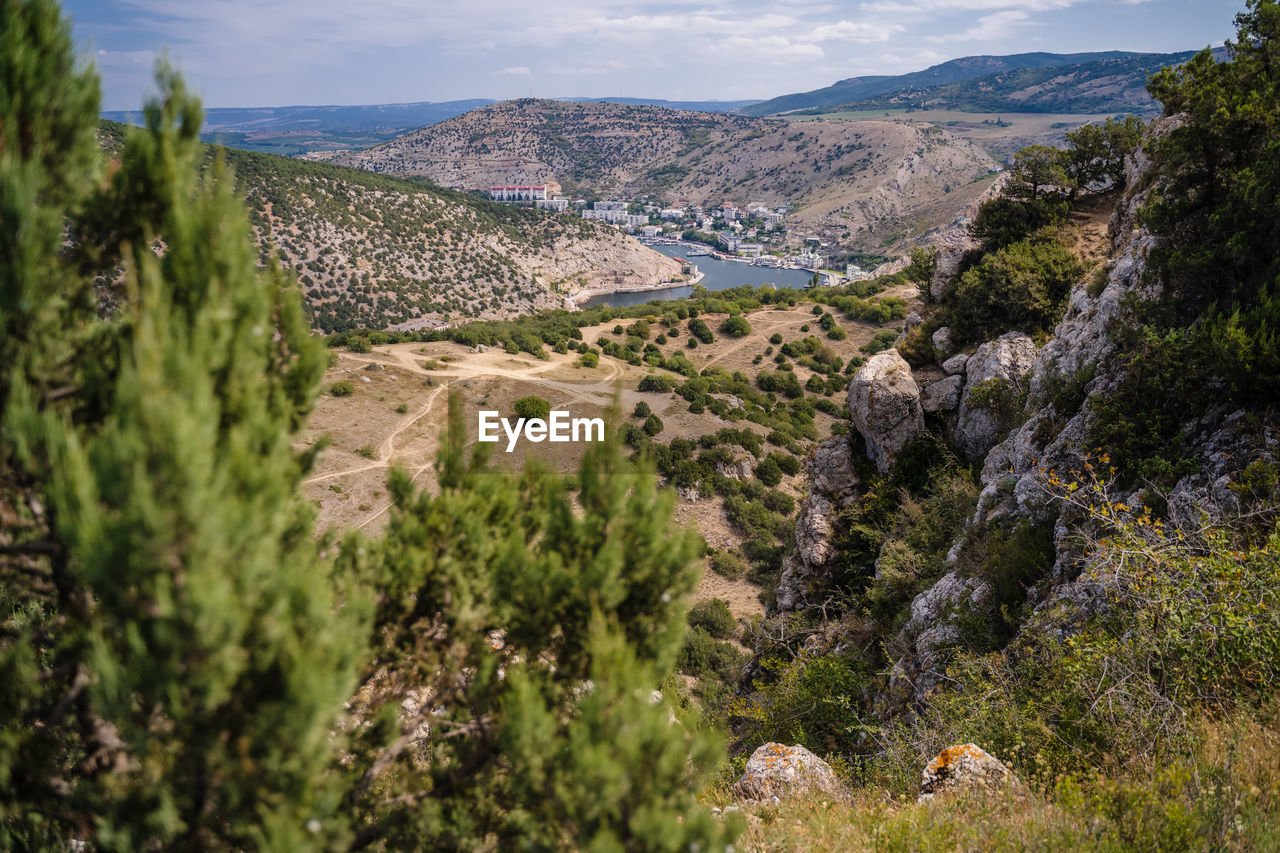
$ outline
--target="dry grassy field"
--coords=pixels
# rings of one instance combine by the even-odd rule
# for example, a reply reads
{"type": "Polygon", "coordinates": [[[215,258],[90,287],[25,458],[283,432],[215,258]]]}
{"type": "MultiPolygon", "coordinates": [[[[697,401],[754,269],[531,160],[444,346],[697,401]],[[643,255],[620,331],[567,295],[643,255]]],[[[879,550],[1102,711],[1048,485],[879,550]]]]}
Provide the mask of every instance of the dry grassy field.
{"type": "MultiPolygon", "coordinates": [[[[308,446],[326,436],[329,442],[306,484],[308,495],[318,505],[320,530],[357,529],[376,536],[387,520],[386,476],[393,465],[404,468],[422,488],[434,489],[433,466],[446,423],[449,396],[456,393],[462,402],[469,443],[475,443],[478,413],[482,408],[511,416],[516,399],[534,394],[577,417],[605,417],[616,406],[621,419],[630,419],[637,402],[645,401],[665,424],[658,440],[664,443],[679,437],[695,439],[731,424],[708,410],[694,415],[680,396],[637,391],[640,379],[655,371],[602,355],[598,368],[576,367],[577,354],[548,354],[547,360],[491,349],[483,351],[450,342],[380,345],[368,354],[341,352],[326,377],[326,387],[345,380],[355,387],[350,396],[321,396],[303,439],[308,446]]],[[[819,332],[810,302],[791,308],[763,308],[747,314],[752,333],[736,339],[718,335],[713,343],[687,350],[687,332],[660,346],[665,355],[683,350],[697,367],[717,366],[754,376],[758,369],[775,366],[767,356],[758,366],[752,362],[770,347],[769,337],[779,333],[786,342],[819,332]]],[[[505,439],[495,446],[490,465],[515,470],[531,461],[565,473],[575,470],[583,445],[519,442],[514,452],[507,453],[505,439]]],[[[729,524],[718,497],[679,501],[676,521],[697,530],[714,548],[731,548],[742,538],[729,524]]],[[[756,588],[744,580],[730,581],[707,571],[698,598],[725,598],[739,617],[761,612],[756,588]]],[[[863,354],[859,351],[882,326],[840,319],[848,338],[824,343],[845,361],[863,354]]],[[[614,322],[581,329],[588,344],[611,339],[614,322]]],[[[805,490],[802,474],[785,478],[779,488],[799,499],[805,490]]],[[[830,435],[834,418],[819,411],[815,422],[820,435],[830,435]]],[[[764,426],[735,420],[732,425],[766,434],[764,426]]],[[[717,329],[725,315],[702,315],[711,328],[717,329]]],[[[798,363],[793,368],[802,384],[812,373],[798,363]]],[[[907,287],[887,294],[910,298],[915,291],[907,287]]]]}

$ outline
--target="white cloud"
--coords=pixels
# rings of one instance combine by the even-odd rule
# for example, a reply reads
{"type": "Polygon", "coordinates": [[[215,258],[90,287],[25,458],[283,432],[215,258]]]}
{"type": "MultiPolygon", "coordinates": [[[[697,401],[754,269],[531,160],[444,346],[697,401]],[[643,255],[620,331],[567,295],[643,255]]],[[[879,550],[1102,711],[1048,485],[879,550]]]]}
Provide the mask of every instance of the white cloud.
{"type": "Polygon", "coordinates": [[[499,75],[512,76],[529,76],[532,70],[526,66],[511,66],[503,68],[495,73],[499,75]]]}
{"type": "Polygon", "coordinates": [[[839,41],[860,43],[885,42],[895,35],[904,32],[906,28],[900,24],[883,22],[868,22],[864,21],[854,22],[842,20],[837,22],[816,27],[809,33],[808,38],[813,41],[839,41]]]}
{"type": "Polygon", "coordinates": [[[990,41],[1010,38],[1020,29],[1034,25],[1026,12],[1009,10],[983,16],[978,19],[975,25],[961,32],[952,35],[934,36],[928,37],[932,41],[938,42],[947,41],[990,41]]]}

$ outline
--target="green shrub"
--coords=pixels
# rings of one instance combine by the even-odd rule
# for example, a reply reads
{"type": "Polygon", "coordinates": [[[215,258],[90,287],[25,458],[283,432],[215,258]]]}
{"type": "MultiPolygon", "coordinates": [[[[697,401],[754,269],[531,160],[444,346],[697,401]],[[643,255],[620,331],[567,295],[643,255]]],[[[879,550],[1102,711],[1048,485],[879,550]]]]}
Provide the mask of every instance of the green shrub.
{"type": "Polygon", "coordinates": [[[651,437],[658,435],[663,431],[664,425],[661,419],[655,414],[650,414],[645,419],[642,429],[645,434],[651,437]]]}
{"type": "Polygon", "coordinates": [[[710,568],[718,574],[730,580],[736,580],[744,576],[749,568],[746,562],[737,554],[727,551],[717,551],[710,556],[710,568]]]}
{"type": "Polygon", "coordinates": [[[705,344],[711,344],[714,340],[714,336],[705,322],[699,318],[695,318],[688,321],[688,328],[691,335],[699,341],[705,344]]]}
{"type": "Polygon", "coordinates": [[[372,349],[369,339],[366,337],[354,337],[349,340],[347,347],[348,351],[354,353],[370,353],[372,349]]]}
{"type": "Polygon", "coordinates": [[[750,334],[751,330],[750,324],[744,316],[735,314],[727,318],[721,326],[721,331],[730,337],[736,338],[740,338],[750,334]]]}
{"type": "Polygon", "coordinates": [[[746,656],[730,643],[717,640],[699,626],[688,630],[676,664],[680,671],[693,676],[714,676],[723,680],[736,680],[736,675],[745,663],[746,656]]]}
{"type": "Polygon", "coordinates": [[[651,409],[647,402],[641,401],[635,405],[632,415],[637,418],[647,418],[651,413],[651,409]]]}
{"type": "Polygon", "coordinates": [[[540,397],[531,395],[516,400],[513,405],[514,412],[517,417],[527,419],[540,419],[545,420],[549,418],[551,410],[550,403],[540,397]]]}
{"type": "Polygon", "coordinates": [[[772,453],[758,464],[755,474],[758,479],[767,486],[772,487],[776,486],[781,482],[782,474],[780,467],[772,453]]]}
{"type": "Polygon", "coordinates": [[[347,380],[340,380],[329,386],[329,395],[336,397],[344,397],[349,396],[354,393],[355,387],[351,381],[347,380]]]}
{"type": "Polygon", "coordinates": [[[723,640],[730,638],[737,627],[737,621],[732,614],[726,602],[721,599],[707,599],[694,604],[690,610],[687,617],[688,624],[693,628],[700,628],[716,639],[723,640]]]}
{"type": "Polygon", "coordinates": [[[890,330],[882,330],[877,332],[869,343],[860,347],[861,351],[869,355],[873,355],[888,349],[892,346],[899,336],[898,333],[890,330]]]}
{"type": "Polygon", "coordinates": [[[593,351],[588,351],[580,354],[576,362],[578,366],[586,368],[594,368],[598,366],[599,360],[599,355],[593,351]]]}
{"type": "Polygon", "coordinates": [[[1071,288],[1084,272],[1084,267],[1071,250],[1056,239],[1038,237],[1012,244],[998,251],[984,256],[978,264],[961,275],[950,301],[950,324],[960,341],[979,342],[993,338],[1006,331],[1017,330],[1030,334],[1052,328],[1061,315],[1071,288]]]}

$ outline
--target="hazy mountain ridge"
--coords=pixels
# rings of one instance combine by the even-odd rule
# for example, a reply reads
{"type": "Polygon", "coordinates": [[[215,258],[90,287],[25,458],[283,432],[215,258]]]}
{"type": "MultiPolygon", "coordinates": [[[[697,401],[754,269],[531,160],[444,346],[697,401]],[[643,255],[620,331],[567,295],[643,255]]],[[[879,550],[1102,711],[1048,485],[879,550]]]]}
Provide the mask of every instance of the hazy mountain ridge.
{"type": "Polygon", "coordinates": [[[463,188],[558,181],[568,192],[628,198],[649,193],[702,205],[757,202],[771,206],[792,205],[791,225],[867,248],[883,245],[910,219],[928,228],[948,220],[986,185],[980,181],[997,164],[978,147],[935,128],[926,129],[885,122],[792,122],[733,115],[690,112],[647,106],[560,102],[524,99],[482,108],[365,151],[340,156],[339,162],[384,174],[428,177],[440,184],[463,188]]]}
{"type": "Polygon", "coordinates": [[[1170,54],[1152,54],[1107,58],[1078,64],[1008,70],[969,80],[921,88],[908,88],[842,105],[846,109],[890,109],[903,107],[959,110],[973,112],[1022,112],[1089,113],[1112,112],[1155,114],[1160,110],[1146,89],[1147,77],[1163,67],[1180,64],[1193,56],[1194,52],[1170,54]]]}
{"type": "Polygon", "coordinates": [[[979,78],[995,73],[1024,69],[1056,67],[1108,59],[1140,55],[1121,51],[1061,54],[1039,52],[1004,56],[981,55],[958,58],[915,72],[899,75],[863,76],[845,79],[826,87],[802,93],[783,95],[740,110],[745,115],[766,116],[819,107],[835,107],[883,95],[914,89],[919,89],[979,78]]]}

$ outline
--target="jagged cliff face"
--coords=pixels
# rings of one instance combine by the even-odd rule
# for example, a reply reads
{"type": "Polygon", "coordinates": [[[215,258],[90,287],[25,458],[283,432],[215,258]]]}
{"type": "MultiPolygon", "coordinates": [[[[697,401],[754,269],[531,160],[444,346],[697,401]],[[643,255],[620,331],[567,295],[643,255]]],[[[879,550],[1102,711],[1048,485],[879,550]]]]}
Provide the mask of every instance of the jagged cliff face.
{"type": "MultiPolygon", "coordinates": [[[[884,710],[890,713],[920,701],[942,680],[951,649],[960,641],[963,619],[991,603],[991,583],[969,570],[968,550],[991,529],[1025,524],[1052,531],[1053,560],[1047,576],[1027,587],[1022,630],[1063,631],[1106,603],[1106,572],[1087,562],[1077,543],[1088,522],[1081,511],[1055,497],[1054,480],[1084,469],[1093,449],[1090,444],[1094,400],[1105,399],[1123,379],[1115,332],[1141,303],[1159,297],[1159,289],[1144,274],[1157,238],[1136,224],[1136,214],[1154,181],[1148,158],[1141,149],[1127,163],[1129,194],[1118,206],[1111,221],[1112,256],[1074,286],[1065,316],[1042,347],[1020,332],[1010,332],[970,353],[953,356],[941,364],[944,378],[921,383],[919,406],[938,417],[954,446],[981,465],[980,492],[975,510],[947,555],[945,574],[911,601],[907,616],[889,646],[895,652],[884,710]]],[[[821,599],[838,532],[837,511],[859,499],[856,454],[867,452],[873,462],[882,458],[875,449],[896,438],[870,415],[888,393],[898,400],[907,384],[899,377],[890,388],[871,360],[855,380],[849,402],[860,437],[831,439],[816,452],[809,463],[810,495],[799,510],[795,551],[787,559],[776,595],[779,611],[791,611],[821,599]]],[[[1168,494],[1169,523],[1191,531],[1240,509],[1232,479],[1252,459],[1280,459],[1280,435],[1249,421],[1243,411],[1221,410],[1183,427],[1200,454],[1201,470],[1182,478],[1168,494]]],[[[1151,133],[1167,133],[1179,119],[1157,121],[1151,133]]],[[[1130,506],[1142,506],[1143,495],[1117,496],[1130,506]]],[[[942,284],[955,267],[940,264],[942,284]]]]}

